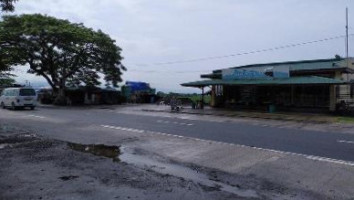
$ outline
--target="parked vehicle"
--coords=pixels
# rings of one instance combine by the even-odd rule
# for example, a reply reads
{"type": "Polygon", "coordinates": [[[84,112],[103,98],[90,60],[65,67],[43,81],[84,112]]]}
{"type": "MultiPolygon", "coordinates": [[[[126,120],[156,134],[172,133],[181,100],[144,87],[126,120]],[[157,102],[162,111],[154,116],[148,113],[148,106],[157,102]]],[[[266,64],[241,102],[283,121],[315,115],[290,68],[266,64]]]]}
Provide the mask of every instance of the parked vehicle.
{"type": "Polygon", "coordinates": [[[10,108],[14,109],[19,108],[25,108],[27,107],[33,110],[36,106],[37,103],[36,98],[36,93],[34,89],[32,88],[28,88],[24,87],[22,88],[7,88],[2,91],[0,98],[0,104],[2,108],[10,108]]]}
{"type": "Polygon", "coordinates": [[[182,110],[182,105],[181,100],[177,99],[178,98],[173,97],[170,102],[171,110],[172,111],[176,111],[178,112],[181,108],[182,110]]]}

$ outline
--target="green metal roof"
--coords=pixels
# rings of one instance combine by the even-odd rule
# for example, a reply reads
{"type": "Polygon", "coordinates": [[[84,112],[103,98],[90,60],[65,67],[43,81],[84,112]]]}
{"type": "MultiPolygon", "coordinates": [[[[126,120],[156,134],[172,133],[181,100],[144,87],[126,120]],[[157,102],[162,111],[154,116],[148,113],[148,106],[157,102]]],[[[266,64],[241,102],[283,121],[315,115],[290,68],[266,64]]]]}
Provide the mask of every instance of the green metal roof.
{"type": "Polygon", "coordinates": [[[242,66],[234,67],[232,68],[240,68],[259,67],[273,66],[286,65],[290,65],[290,70],[299,70],[308,69],[327,68],[332,68],[339,67],[340,62],[344,61],[343,57],[339,59],[327,59],[307,60],[296,61],[278,62],[272,63],[258,64],[254,64],[242,66]]]}
{"type": "MultiPolygon", "coordinates": [[[[345,63],[346,65],[345,59],[341,58],[339,59],[327,59],[307,60],[296,61],[278,62],[271,63],[257,64],[245,65],[241,66],[231,67],[232,68],[243,69],[255,67],[261,67],[282,66],[289,66],[289,70],[291,71],[306,70],[329,69],[333,69],[346,67],[345,63]]],[[[222,69],[217,69],[219,70],[214,70],[213,73],[221,73],[222,69]]],[[[352,63],[353,59],[349,58],[352,63]]]]}
{"type": "Polygon", "coordinates": [[[183,86],[188,87],[201,87],[213,85],[312,85],[321,84],[334,85],[345,84],[346,82],[341,80],[329,78],[314,76],[300,76],[298,77],[283,78],[263,79],[254,79],[232,80],[208,80],[198,81],[180,84],[183,86]]]}

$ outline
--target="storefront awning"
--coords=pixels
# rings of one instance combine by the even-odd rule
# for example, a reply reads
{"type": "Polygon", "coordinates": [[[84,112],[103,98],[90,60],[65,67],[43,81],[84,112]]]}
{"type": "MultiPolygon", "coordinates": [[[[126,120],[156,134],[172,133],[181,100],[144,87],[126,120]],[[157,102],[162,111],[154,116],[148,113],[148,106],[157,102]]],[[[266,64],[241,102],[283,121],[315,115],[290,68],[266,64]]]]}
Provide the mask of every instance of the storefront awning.
{"type": "Polygon", "coordinates": [[[319,84],[326,85],[337,85],[346,84],[347,82],[341,80],[335,79],[316,76],[303,76],[299,77],[282,78],[264,79],[254,79],[232,80],[205,80],[185,83],[181,84],[182,86],[189,87],[202,87],[216,85],[271,85],[321,85],[319,84]]]}

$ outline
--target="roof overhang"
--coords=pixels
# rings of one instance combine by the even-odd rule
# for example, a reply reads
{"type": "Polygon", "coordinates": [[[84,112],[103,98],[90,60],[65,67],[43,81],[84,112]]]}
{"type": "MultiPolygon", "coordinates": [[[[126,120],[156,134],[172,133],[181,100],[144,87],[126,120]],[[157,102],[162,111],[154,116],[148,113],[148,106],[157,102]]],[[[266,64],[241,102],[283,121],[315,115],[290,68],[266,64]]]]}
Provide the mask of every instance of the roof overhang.
{"type": "Polygon", "coordinates": [[[326,74],[335,73],[333,72],[338,71],[344,73],[350,73],[350,74],[354,73],[354,70],[350,68],[346,67],[341,67],[339,68],[333,68],[315,69],[298,70],[294,70],[290,71],[290,74],[295,74],[293,75],[301,74],[305,75],[306,74],[312,74],[319,73],[326,74]]]}
{"type": "Polygon", "coordinates": [[[249,85],[268,86],[275,85],[338,85],[349,84],[346,82],[341,80],[329,78],[314,76],[303,76],[299,77],[282,78],[260,79],[256,79],[222,80],[208,80],[198,81],[180,84],[183,86],[188,87],[195,87],[199,88],[208,86],[219,85],[228,85],[232,86],[249,85]]]}

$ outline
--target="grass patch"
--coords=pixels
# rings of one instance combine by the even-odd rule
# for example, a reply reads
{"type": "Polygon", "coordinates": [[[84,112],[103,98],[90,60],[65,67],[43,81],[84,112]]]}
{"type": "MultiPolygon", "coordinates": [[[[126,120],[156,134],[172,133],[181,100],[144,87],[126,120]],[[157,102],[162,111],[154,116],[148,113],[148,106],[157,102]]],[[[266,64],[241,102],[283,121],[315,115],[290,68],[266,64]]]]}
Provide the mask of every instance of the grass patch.
{"type": "MultiPolygon", "coordinates": [[[[196,102],[201,100],[201,95],[194,95],[189,97],[192,101],[196,103],[196,102]]],[[[210,103],[211,97],[210,95],[205,95],[204,98],[205,103],[208,104],[210,103]]]]}
{"type": "Polygon", "coordinates": [[[354,123],[354,117],[337,117],[337,120],[335,121],[342,123],[354,123]]]}

